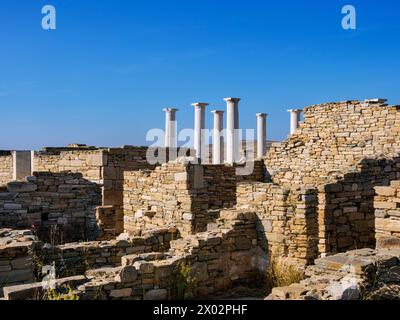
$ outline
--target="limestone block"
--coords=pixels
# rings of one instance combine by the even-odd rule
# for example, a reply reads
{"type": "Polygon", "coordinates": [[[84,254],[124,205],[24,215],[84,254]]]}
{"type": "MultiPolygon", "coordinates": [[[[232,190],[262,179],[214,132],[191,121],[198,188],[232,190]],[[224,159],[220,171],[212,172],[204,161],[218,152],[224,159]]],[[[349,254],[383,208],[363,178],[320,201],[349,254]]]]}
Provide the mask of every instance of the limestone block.
{"type": "Polygon", "coordinates": [[[116,277],[115,280],[124,283],[134,282],[137,278],[137,271],[135,267],[133,266],[126,266],[122,268],[120,272],[116,277]]]}
{"type": "Polygon", "coordinates": [[[115,298],[121,298],[130,297],[132,293],[132,288],[123,288],[125,289],[120,289],[112,290],[110,293],[110,297],[115,298]]]}
{"type": "Polygon", "coordinates": [[[384,196],[388,196],[388,197],[397,195],[396,194],[396,189],[392,187],[382,187],[378,186],[374,188],[377,195],[384,196]]]}
{"type": "Polygon", "coordinates": [[[167,290],[165,289],[156,289],[146,292],[145,296],[145,300],[166,300],[168,296],[167,290]]]}
{"type": "Polygon", "coordinates": [[[400,232],[400,220],[395,220],[387,218],[385,219],[380,218],[376,218],[375,221],[375,227],[377,231],[396,232],[400,232]]]}

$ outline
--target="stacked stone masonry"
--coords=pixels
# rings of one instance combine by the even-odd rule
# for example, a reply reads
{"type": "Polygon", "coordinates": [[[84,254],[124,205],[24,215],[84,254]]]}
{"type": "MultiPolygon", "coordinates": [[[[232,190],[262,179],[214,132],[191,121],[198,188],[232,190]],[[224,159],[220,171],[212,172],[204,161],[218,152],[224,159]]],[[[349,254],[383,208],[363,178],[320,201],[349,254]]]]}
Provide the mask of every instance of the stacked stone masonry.
{"type": "Polygon", "coordinates": [[[376,195],[374,199],[375,217],[375,226],[377,243],[377,247],[387,247],[396,246],[400,247],[400,180],[395,181],[391,181],[390,186],[376,187],[375,188],[376,195]]]}
{"type": "Polygon", "coordinates": [[[2,287],[30,283],[35,282],[34,267],[32,256],[32,252],[34,249],[37,238],[28,230],[17,231],[9,229],[0,229],[0,297],[2,294],[2,287]]]}
{"type": "Polygon", "coordinates": [[[354,250],[315,260],[315,264],[306,268],[306,279],[292,285],[283,287],[277,287],[273,289],[267,300],[374,300],[396,299],[397,294],[395,288],[400,285],[400,248],[374,250],[367,248],[354,250]]]}
{"type": "Polygon", "coordinates": [[[254,163],[254,172],[248,176],[237,175],[237,167],[222,165],[196,165],[185,162],[176,161],[164,164],[152,171],[137,171],[125,172],[124,201],[124,226],[126,231],[133,232],[137,230],[161,226],[172,223],[177,226],[183,236],[205,230],[208,223],[214,221],[218,216],[219,210],[223,208],[233,208],[236,204],[236,184],[240,181],[256,179],[263,180],[262,167],[262,161],[254,163]]]}
{"type": "Polygon", "coordinates": [[[400,151],[400,144],[398,137],[400,130],[400,117],[399,106],[389,106],[382,100],[353,101],[349,101],[311,106],[304,109],[304,120],[294,134],[281,143],[273,144],[265,160],[266,167],[275,182],[282,185],[295,183],[304,184],[323,184],[330,180],[334,180],[341,177],[345,174],[354,171],[361,171],[363,159],[381,159],[397,157],[400,151]]]}
{"type": "Polygon", "coordinates": [[[386,105],[384,100],[376,99],[362,102],[356,101],[323,104],[309,107],[304,110],[304,120],[296,131],[286,141],[272,146],[265,160],[267,175],[274,183],[283,186],[300,185],[316,187],[318,191],[318,235],[319,239],[318,250],[321,255],[365,247],[375,247],[374,196],[376,186],[387,186],[393,180],[400,179],[400,163],[399,158],[400,144],[397,139],[400,129],[400,118],[399,107],[386,105]]]}
{"type": "Polygon", "coordinates": [[[28,177],[26,181],[17,181],[8,183],[5,187],[0,189],[0,227],[4,228],[27,229],[33,229],[41,239],[54,243],[66,242],[95,239],[98,233],[98,227],[96,219],[96,207],[101,204],[101,191],[98,185],[85,179],[78,173],[58,173],[36,172],[34,176],[28,177]]]}
{"type": "MultiPolygon", "coordinates": [[[[171,249],[163,253],[133,254],[122,257],[122,266],[114,268],[104,268],[86,271],[84,283],[76,287],[76,294],[82,299],[114,299],[119,300],[146,299],[150,300],[159,299],[173,299],[185,297],[210,297],[222,290],[226,290],[237,285],[247,285],[255,283],[259,277],[260,272],[264,272],[267,264],[266,254],[257,246],[257,234],[255,228],[256,216],[252,213],[240,212],[232,210],[221,212],[221,217],[214,226],[210,226],[211,230],[171,242],[171,249]],[[192,291],[181,292],[177,286],[181,268],[183,263],[190,266],[191,274],[197,281],[196,286],[192,291]]],[[[4,288],[5,300],[24,299],[36,296],[38,291],[42,289],[40,284],[13,286],[4,288]]],[[[61,279],[62,282],[69,281],[61,279]]]]}
{"type": "Polygon", "coordinates": [[[260,246],[272,253],[272,256],[284,256],[295,259],[303,264],[310,263],[317,257],[318,253],[317,246],[318,240],[317,217],[317,199],[316,190],[312,188],[308,189],[297,187],[291,189],[287,188],[282,188],[271,183],[258,183],[240,183],[237,187],[237,208],[240,210],[247,210],[257,213],[257,228],[260,246]]]}
{"type": "MultiPolygon", "coordinates": [[[[27,228],[31,226],[55,225],[67,220],[70,227],[76,221],[80,227],[84,226],[86,235],[75,240],[100,240],[95,243],[69,245],[57,249],[61,256],[72,254],[70,263],[78,261],[71,275],[82,274],[87,268],[82,268],[83,252],[91,251],[90,268],[103,268],[89,271],[80,277],[76,288],[82,298],[93,298],[96,293],[103,299],[129,299],[176,298],[176,293],[169,282],[176,277],[182,261],[192,263],[200,285],[199,296],[209,296],[240,282],[254,281],[257,272],[266,267],[267,261],[276,256],[292,258],[303,265],[315,265],[307,268],[308,279],[287,289],[275,289],[272,298],[344,298],[320,283],[341,284],[345,273],[331,275],[332,265],[346,267],[345,259],[361,259],[367,266],[380,264],[384,255],[389,255],[393,261],[399,258],[396,252],[379,251],[400,247],[399,205],[400,201],[400,145],[398,138],[400,127],[399,106],[389,106],[384,99],[349,101],[311,106],[304,109],[304,121],[287,140],[272,145],[264,159],[243,165],[188,164],[189,158],[172,159],[165,148],[156,149],[136,147],[112,148],[75,147],[47,149],[35,153],[34,170],[58,173],[37,173],[24,182],[1,183],[13,169],[7,153],[0,154],[0,227],[27,228]],[[176,230],[174,237],[151,245],[127,245],[131,252],[114,249],[116,245],[102,241],[116,238],[123,231],[129,239],[141,237],[149,231],[160,228],[176,230]],[[149,152],[155,156],[166,151],[163,162],[147,162],[149,152]],[[169,243],[175,236],[184,238],[169,243]],[[166,241],[168,245],[158,245],[166,241]]],[[[369,274],[356,272],[361,283],[369,286],[369,274]]],[[[19,288],[6,289],[10,299],[19,288]]],[[[47,252],[49,259],[61,260],[47,252]]]]}
{"type": "Polygon", "coordinates": [[[0,229],[0,291],[3,287],[21,284],[33,283],[41,279],[41,267],[46,265],[55,267],[55,271],[57,278],[69,277],[83,274],[88,270],[93,268],[112,267],[121,266],[121,257],[132,254],[140,254],[150,252],[162,252],[170,250],[170,242],[177,239],[179,235],[176,228],[170,227],[171,228],[156,229],[135,237],[122,237],[109,241],[98,241],[75,243],[70,243],[63,245],[50,245],[42,242],[29,230],[22,230],[18,231],[9,229],[0,229]]]}
{"type": "Polygon", "coordinates": [[[4,185],[9,182],[12,181],[13,175],[13,159],[10,151],[0,151],[0,186],[4,185]]]}

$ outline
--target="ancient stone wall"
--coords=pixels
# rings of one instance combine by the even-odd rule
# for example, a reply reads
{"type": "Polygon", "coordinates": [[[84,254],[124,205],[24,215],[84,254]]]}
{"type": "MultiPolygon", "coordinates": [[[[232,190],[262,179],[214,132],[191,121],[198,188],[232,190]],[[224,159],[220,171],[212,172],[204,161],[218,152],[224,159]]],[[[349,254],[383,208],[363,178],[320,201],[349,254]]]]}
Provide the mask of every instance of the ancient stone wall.
{"type": "Polygon", "coordinates": [[[352,249],[375,246],[374,187],[389,185],[390,181],[400,179],[400,163],[399,159],[400,145],[397,138],[400,131],[400,115],[398,106],[388,106],[384,100],[367,100],[363,102],[355,101],[323,104],[309,107],[304,109],[304,120],[294,134],[282,143],[272,145],[265,161],[269,176],[273,182],[283,186],[289,186],[295,184],[303,184],[317,187],[319,192],[318,220],[319,236],[319,254],[342,252],[352,249]]]}
{"type": "Polygon", "coordinates": [[[170,250],[170,241],[178,239],[178,233],[176,228],[164,228],[154,229],[140,236],[132,237],[122,237],[108,241],[98,241],[75,243],[69,243],[64,245],[52,246],[43,246],[36,250],[35,254],[43,265],[55,265],[58,278],[83,274],[90,269],[108,267],[116,267],[121,265],[121,257],[131,254],[139,254],[151,252],[162,252],[170,250]]]}
{"type": "Polygon", "coordinates": [[[248,176],[237,176],[237,166],[215,165],[196,165],[175,161],[161,166],[152,171],[143,171],[125,172],[124,201],[124,227],[128,232],[170,224],[176,225],[182,234],[186,235],[205,230],[206,225],[217,218],[221,208],[233,208],[236,203],[236,185],[238,181],[257,179],[263,180],[262,161],[256,162],[248,176]]]}
{"type": "Polygon", "coordinates": [[[364,247],[374,248],[376,244],[374,206],[375,187],[380,186],[388,186],[392,180],[396,180],[400,178],[400,157],[395,157],[380,160],[370,159],[362,160],[359,166],[360,170],[345,174],[342,178],[338,179],[334,182],[318,186],[319,194],[319,235],[320,239],[319,250],[322,253],[334,253],[364,247]]]}
{"type": "Polygon", "coordinates": [[[9,286],[34,282],[35,280],[34,272],[33,253],[35,247],[35,243],[39,240],[31,233],[33,232],[27,230],[19,231],[8,229],[0,229],[0,298],[2,295],[2,288],[5,286],[9,286]]]}
{"type": "Polygon", "coordinates": [[[122,210],[118,210],[115,206],[101,206],[96,208],[96,218],[98,226],[99,232],[98,237],[97,235],[97,240],[109,240],[114,239],[124,231],[123,220],[123,214],[122,210]]]}
{"type": "Polygon", "coordinates": [[[304,108],[304,120],[294,134],[281,143],[274,144],[270,149],[265,162],[267,168],[274,182],[282,185],[295,183],[316,185],[325,183],[330,179],[335,179],[349,172],[361,170],[360,162],[365,159],[378,159],[397,157],[400,151],[400,144],[398,137],[400,130],[400,114],[398,106],[388,106],[384,100],[367,100],[363,102],[350,101],[317,105],[304,108]]]}
{"type": "Polygon", "coordinates": [[[374,249],[364,248],[334,255],[314,260],[316,265],[308,266],[305,273],[306,279],[288,286],[273,288],[272,292],[267,298],[267,300],[387,300],[398,300],[398,287],[400,284],[400,248],[372,250],[374,249]]]}
{"type": "Polygon", "coordinates": [[[12,181],[13,175],[13,159],[10,151],[0,151],[0,186],[12,181]]]}
{"type": "Polygon", "coordinates": [[[385,247],[400,246],[400,180],[395,181],[391,181],[390,186],[375,187],[376,195],[374,199],[375,217],[375,227],[377,243],[377,247],[385,247]]]}
{"type": "MultiPolygon", "coordinates": [[[[267,258],[263,251],[257,246],[257,234],[255,228],[256,216],[252,213],[230,210],[221,212],[221,217],[217,222],[216,228],[211,230],[171,242],[171,249],[163,253],[133,254],[122,257],[122,267],[90,270],[86,274],[86,283],[76,286],[78,295],[82,300],[91,299],[171,299],[197,297],[210,297],[223,290],[242,285],[254,285],[260,277],[260,273],[264,273],[267,266],[267,258]],[[188,288],[186,281],[188,276],[195,280],[188,288]]],[[[17,286],[4,288],[5,300],[24,299],[34,296],[36,292],[43,289],[37,283],[30,286],[17,286]]],[[[59,279],[64,282],[68,280],[59,279]]]]}
{"type": "Polygon", "coordinates": [[[83,178],[101,184],[103,183],[103,167],[106,160],[105,152],[106,151],[92,148],[87,149],[71,148],[44,148],[46,149],[34,153],[33,166],[33,171],[42,172],[52,172],[56,173],[63,172],[81,173],[83,178]]]}
{"type": "Polygon", "coordinates": [[[125,146],[121,148],[99,148],[83,146],[75,146],[64,148],[46,148],[43,150],[35,153],[34,162],[34,171],[39,171],[62,172],[67,171],[75,173],[81,173],[83,177],[102,186],[102,206],[115,206],[114,210],[117,217],[115,229],[120,230],[120,226],[123,222],[122,218],[123,214],[123,195],[124,171],[134,171],[146,169],[152,170],[157,166],[170,160],[170,158],[174,159],[178,154],[187,155],[191,150],[183,148],[179,149],[138,147],[129,146],[125,146]]]}
{"type": "Polygon", "coordinates": [[[240,183],[237,187],[237,208],[255,212],[258,218],[257,225],[257,229],[259,240],[259,245],[270,252],[272,257],[275,256],[293,258],[304,264],[310,263],[318,256],[317,243],[318,238],[317,217],[317,201],[316,190],[311,188],[283,188],[271,183],[240,183]]]}
{"type": "Polygon", "coordinates": [[[33,177],[28,177],[26,181],[11,182],[0,190],[0,227],[23,229],[33,229],[42,240],[51,242],[62,243],[74,241],[95,239],[98,233],[95,211],[97,206],[101,204],[101,191],[98,185],[85,179],[78,173],[62,173],[36,172],[33,177]]]}
{"type": "Polygon", "coordinates": [[[84,274],[88,270],[93,268],[114,267],[121,266],[121,257],[132,254],[139,254],[151,252],[162,252],[170,250],[170,241],[178,239],[178,233],[176,228],[160,228],[136,237],[128,237],[120,238],[109,241],[98,241],[75,243],[70,243],[63,245],[52,246],[42,242],[33,234],[31,230],[24,230],[0,229],[0,292],[4,286],[11,286],[21,284],[31,283],[43,279],[42,267],[47,266],[55,268],[55,276],[58,278],[67,277],[84,274]]]}

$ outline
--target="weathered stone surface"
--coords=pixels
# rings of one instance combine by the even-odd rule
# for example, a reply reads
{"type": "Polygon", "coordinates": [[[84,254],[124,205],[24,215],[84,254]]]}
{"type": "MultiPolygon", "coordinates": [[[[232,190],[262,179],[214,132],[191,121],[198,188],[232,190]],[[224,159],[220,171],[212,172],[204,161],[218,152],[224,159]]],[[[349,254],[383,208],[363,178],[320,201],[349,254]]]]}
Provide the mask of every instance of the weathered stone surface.
{"type": "Polygon", "coordinates": [[[132,289],[130,288],[123,288],[125,289],[121,289],[111,290],[110,295],[111,298],[124,298],[129,297],[132,293],[132,289]]]}
{"type": "Polygon", "coordinates": [[[132,282],[136,280],[137,278],[137,272],[135,267],[131,266],[126,266],[122,268],[120,272],[116,277],[116,281],[123,282],[132,282]]]}
{"type": "Polygon", "coordinates": [[[399,259],[400,249],[393,250],[387,249],[371,250],[373,249],[359,249],[316,260],[315,265],[307,267],[306,272],[307,278],[299,283],[293,284],[287,287],[273,288],[272,293],[266,298],[269,300],[291,300],[295,299],[332,300],[357,300],[364,299],[372,292],[387,284],[400,281],[400,261],[399,259]]]}
{"type": "Polygon", "coordinates": [[[153,289],[155,290],[151,290],[147,292],[146,291],[145,298],[147,300],[166,300],[167,298],[167,290],[163,289],[153,289]]]}

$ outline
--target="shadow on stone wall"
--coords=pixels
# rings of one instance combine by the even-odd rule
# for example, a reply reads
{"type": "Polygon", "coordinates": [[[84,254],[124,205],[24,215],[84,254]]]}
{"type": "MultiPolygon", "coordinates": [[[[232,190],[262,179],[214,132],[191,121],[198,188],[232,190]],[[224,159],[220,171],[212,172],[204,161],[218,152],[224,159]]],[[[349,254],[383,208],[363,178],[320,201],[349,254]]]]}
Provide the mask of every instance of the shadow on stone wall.
{"type": "Polygon", "coordinates": [[[18,229],[31,229],[41,240],[54,244],[60,244],[69,242],[95,240],[99,232],[96,217],[96,207],[100,205],[102,198],[100,185],[84,179],[80,173],[60,172],[62,173],[36,172],[32,177],[28,177],[26,181],[17,181],[8,183],[5,190],[0,191],[0,227],[18,229]]]}
{"type": "Polygon", "coordinates": [[[366,247],[370,248],[374,248],[376,243],[375,234],[375,225],[374,202],[375,191],[373,187],[380,186],[388,186],[392,180],[398,180],[400,176],[400,156],[392,159],[363,159],[357,168],[357,172],[346,173],[343,178],[334,183],[322,185],[318,188],[319,192],[319,223],[320,237],[319,249],[320,253],[338,253],[353,249],[358,249],[366,247]],[[324,237],[320,232],[325,233],[324,237]]]}

